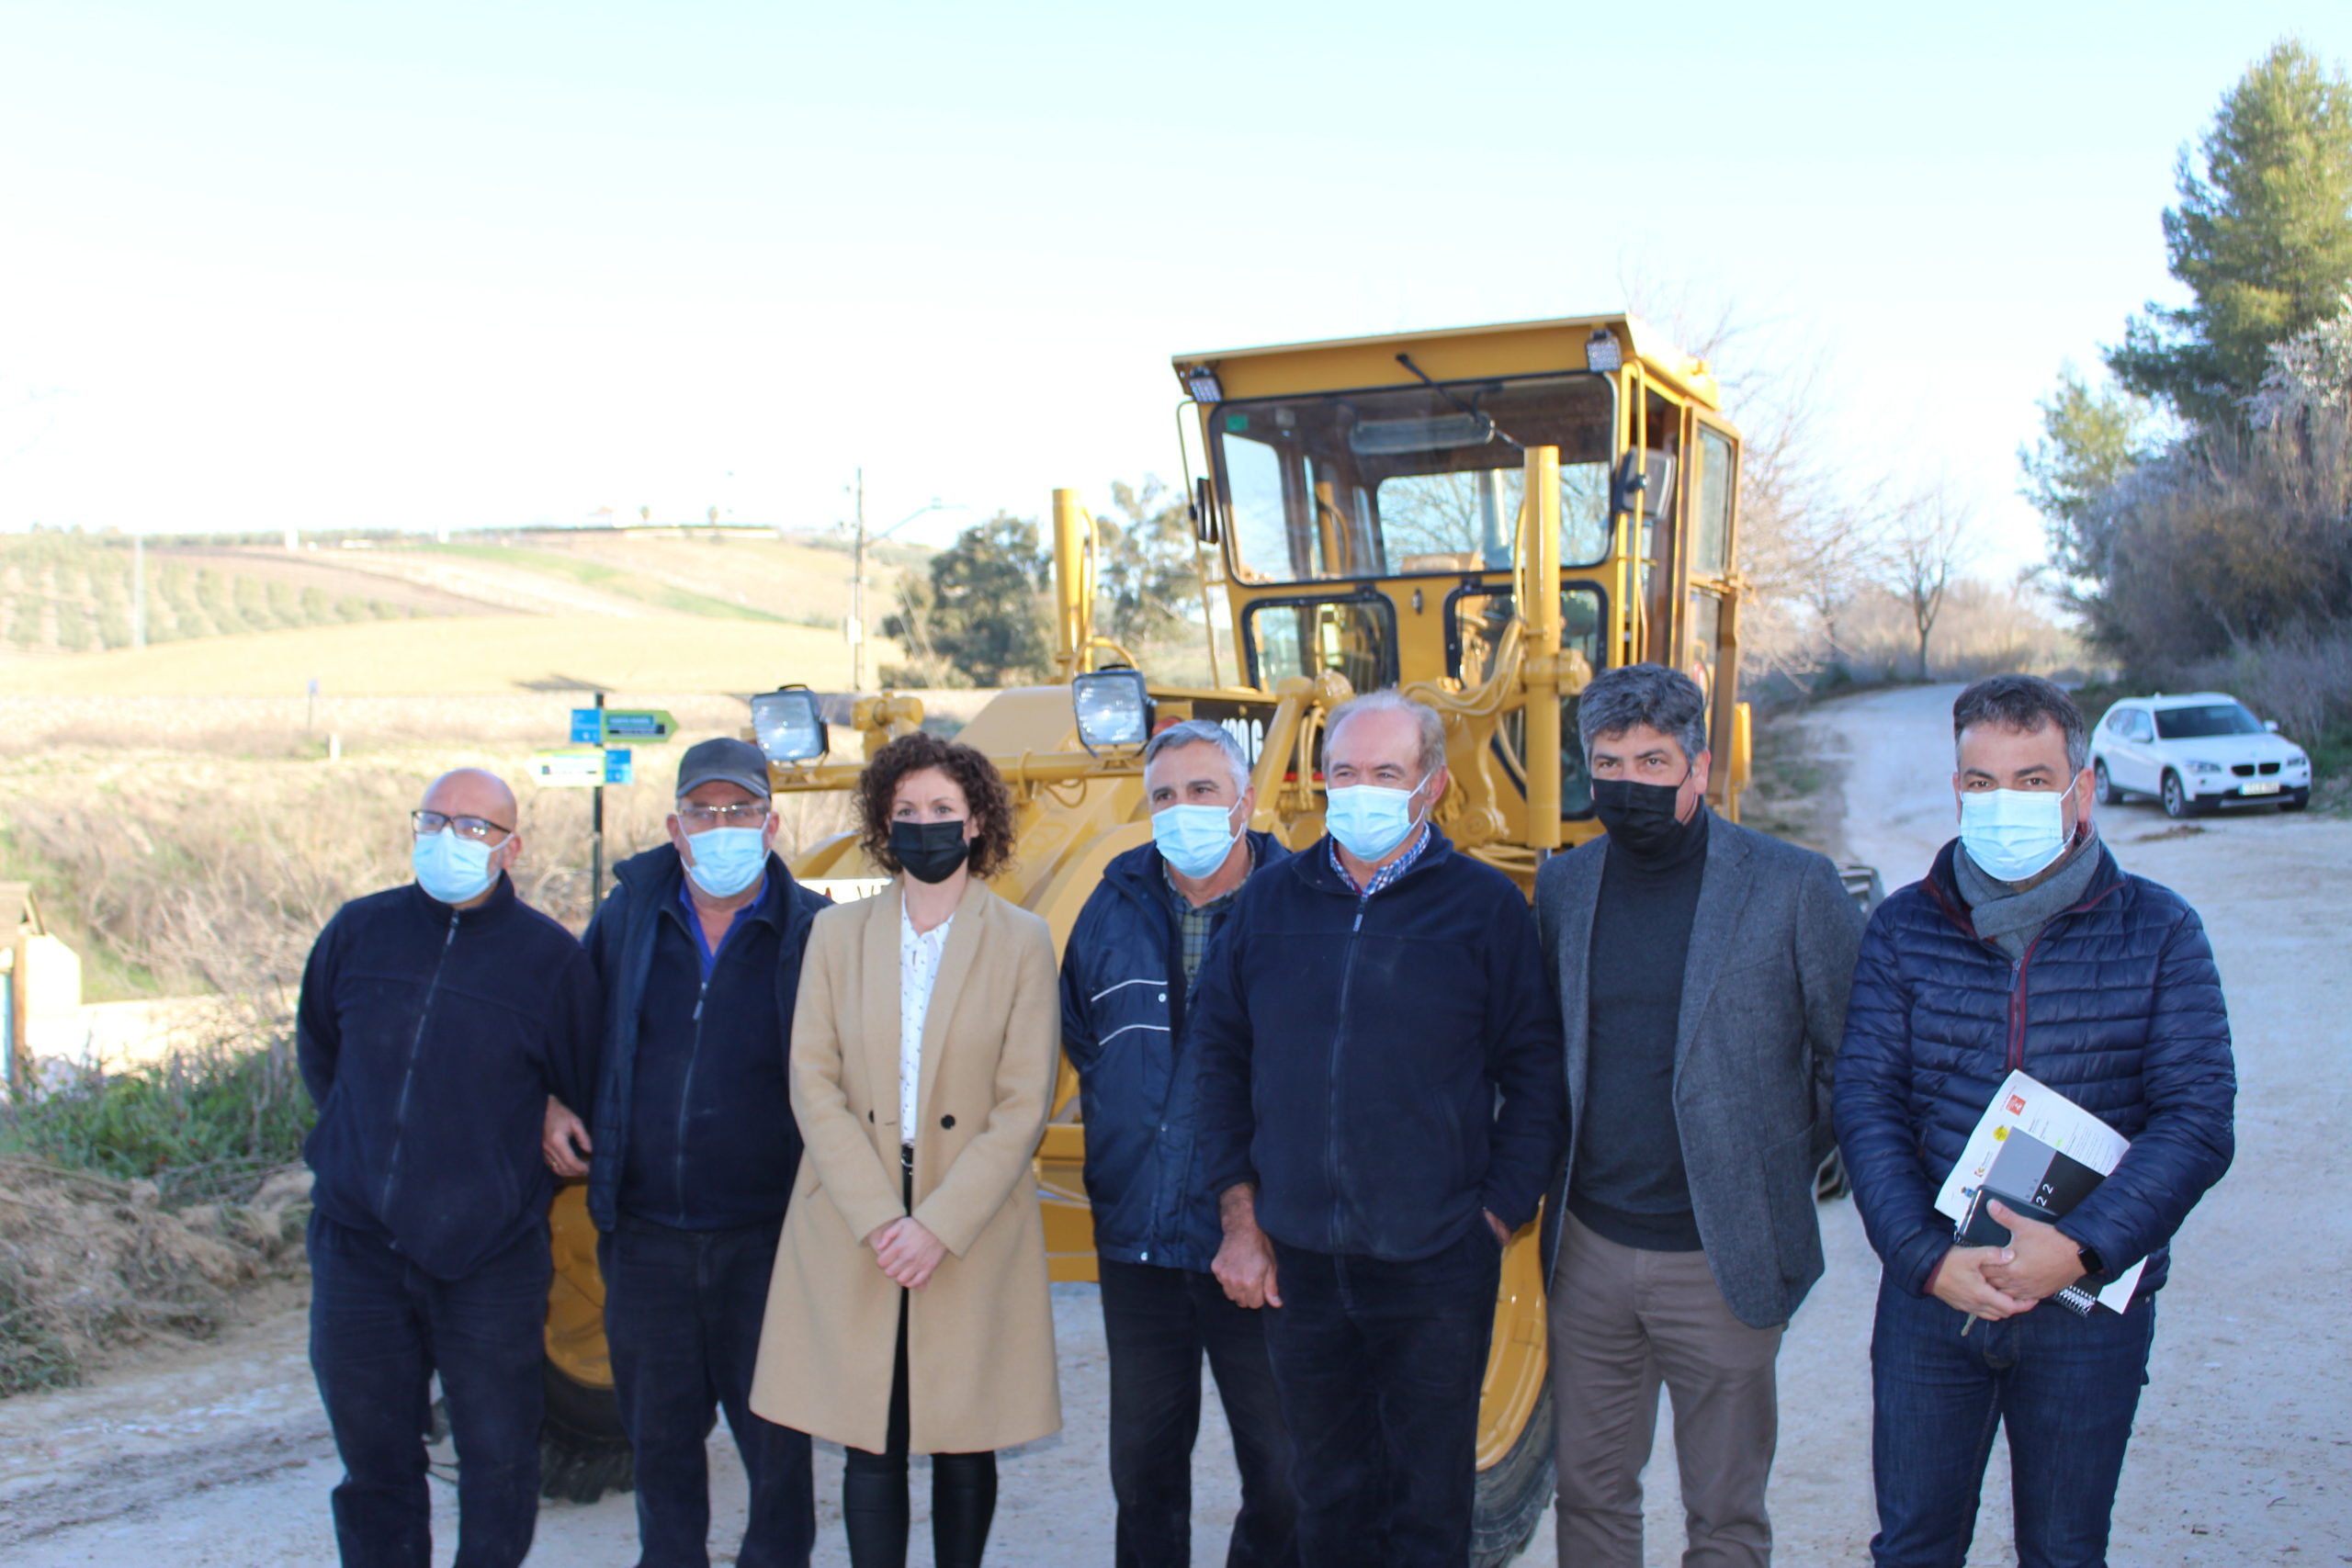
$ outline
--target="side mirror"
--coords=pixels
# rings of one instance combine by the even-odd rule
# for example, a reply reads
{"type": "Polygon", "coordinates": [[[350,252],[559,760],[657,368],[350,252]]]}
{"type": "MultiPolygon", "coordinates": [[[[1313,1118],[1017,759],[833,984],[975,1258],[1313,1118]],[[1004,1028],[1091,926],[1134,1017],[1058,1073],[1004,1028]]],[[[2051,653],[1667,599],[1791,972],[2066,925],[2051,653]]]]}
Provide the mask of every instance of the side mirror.
{"type": "Polygon", "coordinates": [[[1630,450],[1623,454],[1612,479],[1611,509],[1619,513],[1632,511],[1636,494],[1645,498],[1645,513],[1652,518],[1666,514],[1671,508],[1676,462],[1669,453],[1653,449],[1639,454],[1630,450]]]}
{"type": "Polygon", "coordinates": [[[1190,518],[1196,541],[1204,545],[1215,546],[1220,541],[1220,530],[1212,485],[1206,476],[1196,479],[1190,508],[1190,518]]]}
{"type": "Polygon", "coordinates": [[[2279,723],[2276,720],[2268,720],[2264,722],[2266,731],[2271,733],[2278,733],[2280,728],[2279,723]]]}

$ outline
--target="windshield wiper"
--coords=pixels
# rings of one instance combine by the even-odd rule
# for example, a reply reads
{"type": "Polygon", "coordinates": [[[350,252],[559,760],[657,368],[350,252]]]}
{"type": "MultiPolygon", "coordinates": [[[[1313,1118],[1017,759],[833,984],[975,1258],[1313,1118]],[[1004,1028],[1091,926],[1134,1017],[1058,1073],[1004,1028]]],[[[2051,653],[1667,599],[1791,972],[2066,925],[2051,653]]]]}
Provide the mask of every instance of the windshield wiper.
{"type": "Polygon", "coordinates": [[[1395,355],[1396,361],[1427,386],[1443,397],[1458,410],[1481,423],[1491,438],[1499,439],[1522,452],[1526,449],[1524,445],[1501,429],[1491,417],[1475,406],[1464,401],[1448,388],[1437,382],[1414,364],[1408,354],[1400,352],[1395,355]]]}

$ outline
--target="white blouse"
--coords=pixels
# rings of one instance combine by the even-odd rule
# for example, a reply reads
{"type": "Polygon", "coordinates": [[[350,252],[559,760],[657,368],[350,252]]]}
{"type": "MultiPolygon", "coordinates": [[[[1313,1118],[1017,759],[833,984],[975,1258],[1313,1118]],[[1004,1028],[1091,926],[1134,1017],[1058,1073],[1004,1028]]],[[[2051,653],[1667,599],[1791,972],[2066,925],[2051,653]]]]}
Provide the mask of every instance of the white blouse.
{"type": "Polygon", "coordinates": [[[944,949],[954,916],[926,932],[918,933],[902,906],[901,918],[900,968],[899,1120],[902,1145],[910,1145],[916,1141],[922,1063],[922,1045],[924,1025],[944,949]]]}

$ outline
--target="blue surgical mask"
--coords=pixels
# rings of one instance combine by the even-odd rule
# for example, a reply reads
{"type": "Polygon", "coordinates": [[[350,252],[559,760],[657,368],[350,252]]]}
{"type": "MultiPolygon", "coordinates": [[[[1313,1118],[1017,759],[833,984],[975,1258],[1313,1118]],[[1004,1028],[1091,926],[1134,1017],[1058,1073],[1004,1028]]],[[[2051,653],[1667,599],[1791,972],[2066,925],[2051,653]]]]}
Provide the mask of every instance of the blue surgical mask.
{"type": "Polygon", "coordinates": [[[720,898],[731,897],[752,886],[763,873],[767,856],[764,829],[717,827],[688,837],[695,863],[686,868],[697,886],[707,895],[720,898]]]}
{"type": "Polygon", "coordinates": [[[1970,858],[1986,875],[2004,883],[2024,882],[2050,866],[2064,852],[2068,840],[2062,806],[2072,788],[2063,793],[2003,789],[1961,794],[1961,840],[1970,858]]]}
{"type": "Polygon", "coordinates": [[[1376,862],[1403,843],[1419,821],[1410,806],[1419,786],[1408,790],[1368,785],[1336,786],[1328,791],[1325,827],[1340,847],[1363,862],[1376,862]]]}
{"type": "Polygon", "coordinates": [[[1156,811],[1151,819],[1153,838],[1160,855],[1178,874],[1196,880],[1209,876],[1222,865],[1241,833],[1231,823],[1231,808],[1204,805],[1178,804],[1156,811]]]}
{"type": "Polygon", "coordinates": [[[461,905],[488,891],[498,873],[489,864],[495,850],[492,845],[460,837],[453,829],[445,828],[437,832],[413,838],[412,864],[416,882],[429,897],[444,904],[461,905]]]}

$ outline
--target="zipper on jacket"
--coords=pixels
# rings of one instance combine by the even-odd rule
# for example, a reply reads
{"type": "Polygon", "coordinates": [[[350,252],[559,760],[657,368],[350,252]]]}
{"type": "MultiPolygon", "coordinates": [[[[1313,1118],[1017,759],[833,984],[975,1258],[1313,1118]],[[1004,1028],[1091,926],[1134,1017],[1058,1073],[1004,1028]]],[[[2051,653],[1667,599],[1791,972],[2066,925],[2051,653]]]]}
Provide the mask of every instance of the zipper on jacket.
{"type": "Polygon", "coordinates": [[[1340,1155],[1340,1065],[1355,960],[1369,893],[1359,894],[1343,961],[1341,982],[1335,1009],[1335,1027],[1329,1055],[1329,1093],[1328,1097],[1325,1155],[1326,1178],[1331,1192],[1330,1239],[1335,1248],[1341,1243],[1343,1168],[1340,1155]]]}
{"type": "Polygon", "coordinates": [[[379,1217],[388,1217],[392,1193],[397,1182],[404,1140],[406,1117],[429,1013],[449,953],[459,927],[460,912],[453,908],[443,943],[419,1010],[419,1015],[394,1111],[394,1137],[379,1200],[379,1217]]]}
{"type": "Polygon", "coordinates": [[[700,983],[692,1018],[694,1027],[688,1062],[682,1084],[673,1162],[673,1176],[679,1215],[684,1214],[684,1164],[692,1092],[703,1034],[703,1018],[710,978],[707,975],[700,983]]]}

